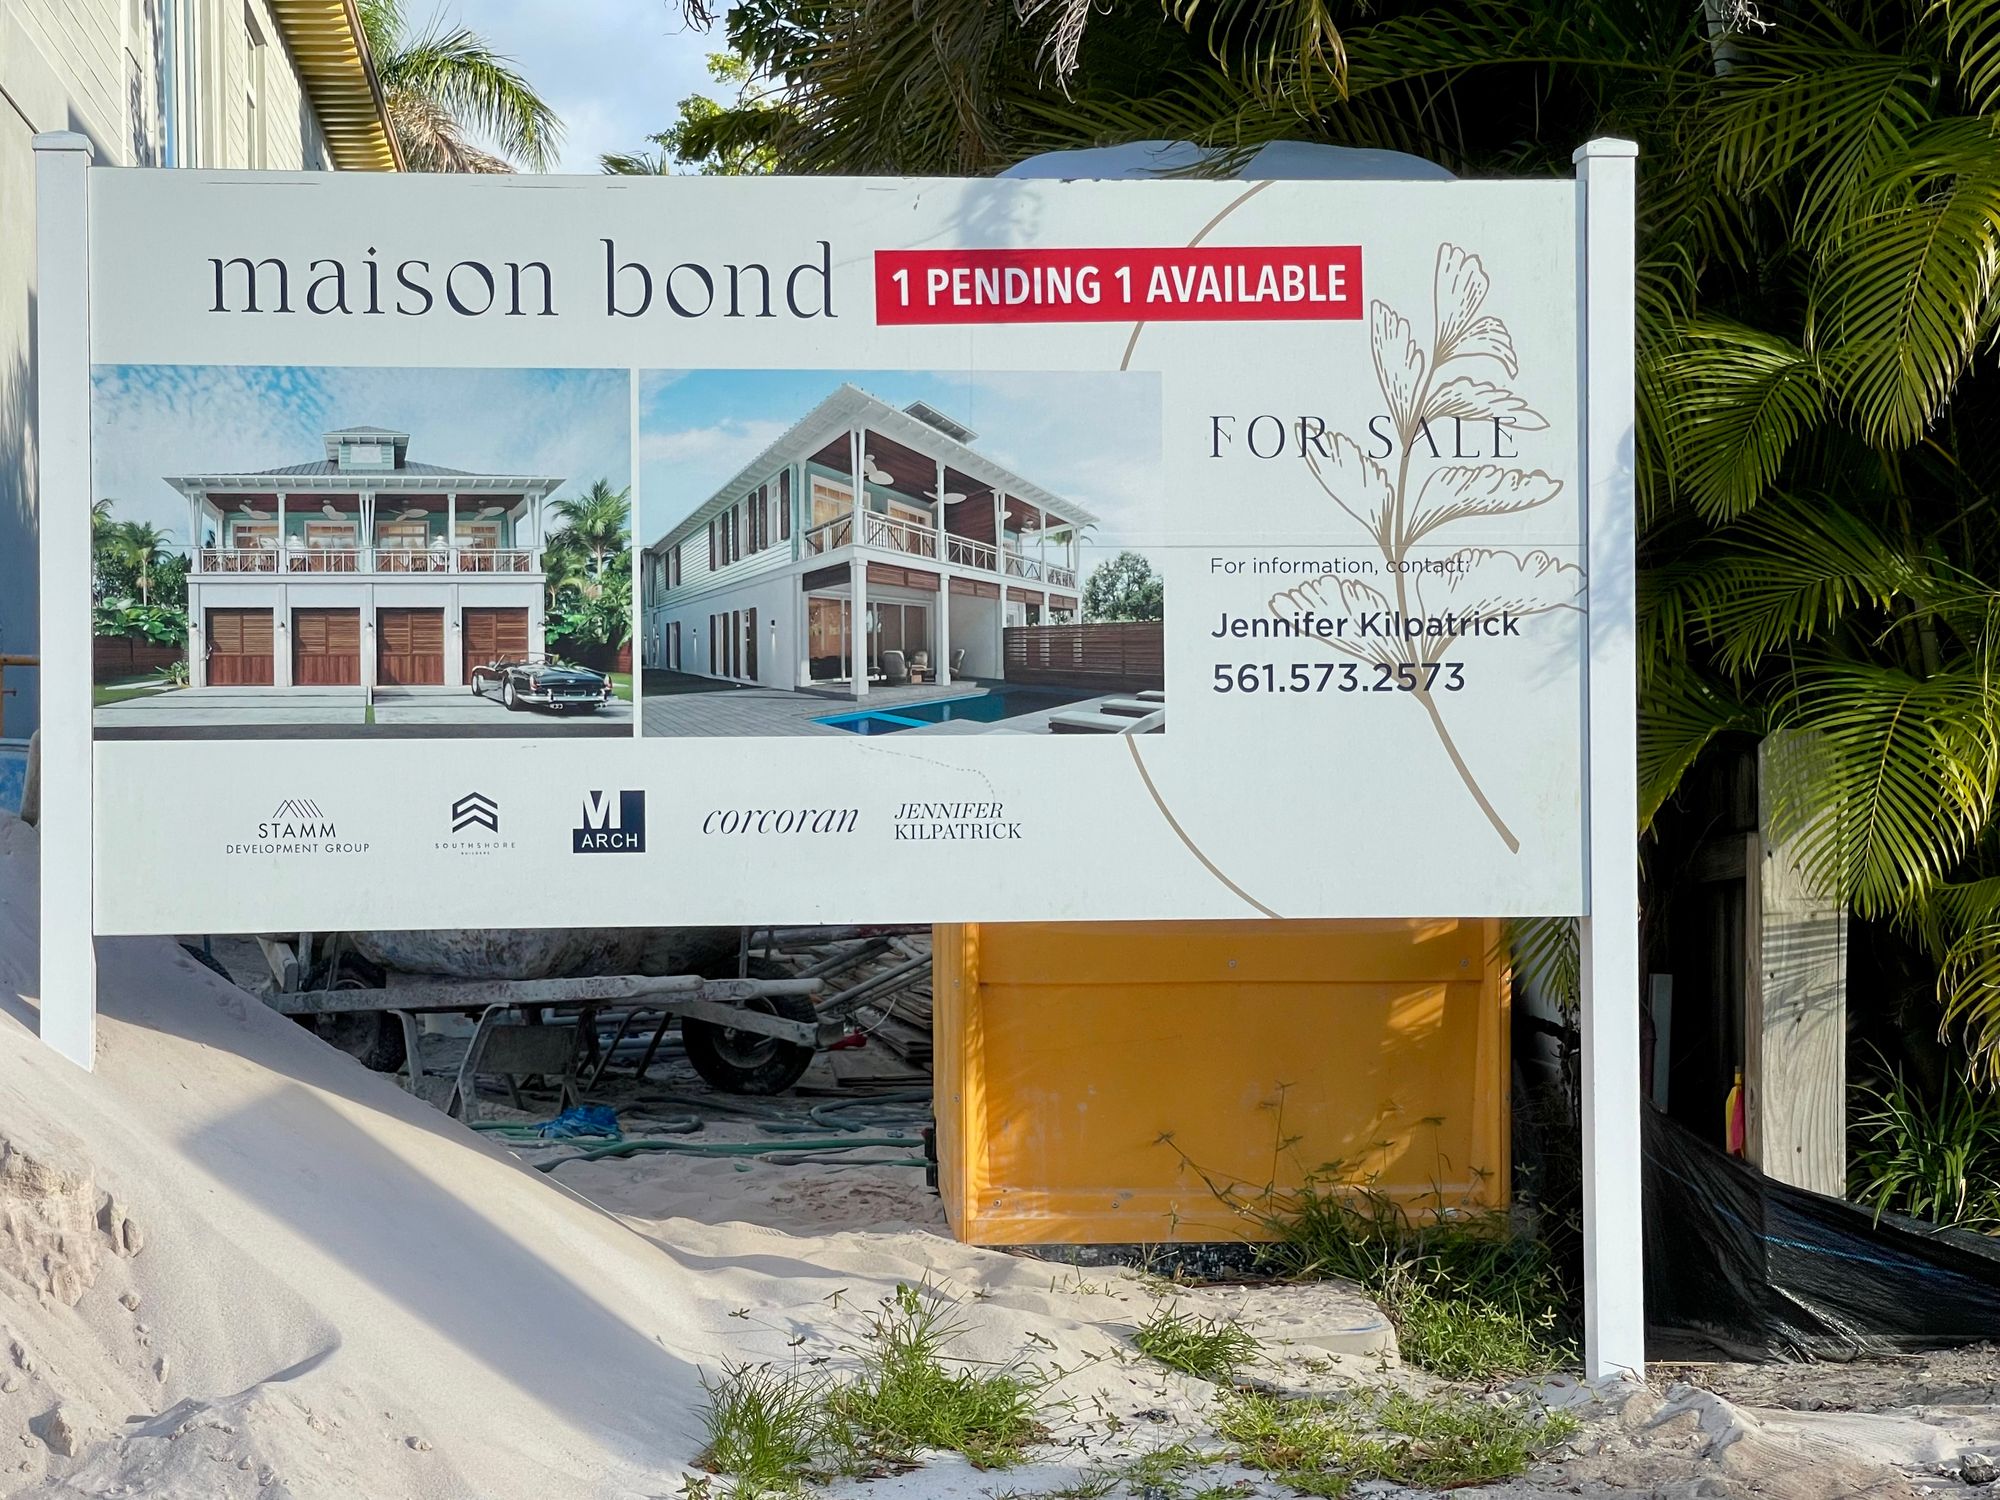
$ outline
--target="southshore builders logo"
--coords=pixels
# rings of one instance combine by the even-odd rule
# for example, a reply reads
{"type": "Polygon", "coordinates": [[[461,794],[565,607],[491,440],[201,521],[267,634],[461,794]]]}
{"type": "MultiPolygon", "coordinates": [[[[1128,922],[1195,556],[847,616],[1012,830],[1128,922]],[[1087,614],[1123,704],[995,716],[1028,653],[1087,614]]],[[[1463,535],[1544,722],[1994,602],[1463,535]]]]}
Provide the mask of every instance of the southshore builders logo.
{"type": "Polygon", "coordinates": [[[272,815],[256,824],[248,839],[225,844],[226,855],[308,855],[365,853],[370,846],[365,842],[342,840],[336,820],[312,798],[287,798],[278,803],[272,815]]]}
{"type": "Polygon", "coordinates": [[[645,792],[641,790],[623,790],[615,793],[593,790],[584,795],[581,824],[572,830],[572,852],[577,853],[643,853],[645,849],[645,792]]]}
{"type": "Polygon", "coordinates": [[[514,849],[513,840],[501,838],[500,804],[493,796],[477,791],[469,791],[450,803],[449,820],[452,837],[438,839],[433,847],[441,851],[465,855],[483,855],[514,849]]]}

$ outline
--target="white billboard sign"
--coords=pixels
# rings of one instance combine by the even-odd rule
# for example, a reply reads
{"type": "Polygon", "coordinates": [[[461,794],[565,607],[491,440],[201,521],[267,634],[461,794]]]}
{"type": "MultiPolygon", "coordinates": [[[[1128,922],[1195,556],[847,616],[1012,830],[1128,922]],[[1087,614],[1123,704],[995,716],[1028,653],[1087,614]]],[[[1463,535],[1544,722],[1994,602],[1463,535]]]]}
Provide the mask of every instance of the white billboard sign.
{"type": "Polygon", "coordinates": [[[135,671],[94,708],[99,930],[705,922],[1569,913],[1584,907],[1583,687],[1588,576],[1577,184],[495,179],[108,171],[89,174],[93,498],[116,520],[153,526],[186,578],[185,683],[150,691],[135,671]],[[621,580],[554,554],[594,489],[629,496],[621,580]],[[635,660],[626,673],[567,616],[629,619],[635,660]],[[489,800],[483,823],[463,826],[464,797],[489,800]],[[644,832],[596,838],[620,813],[644,832]]]}
{"type": "Polygon", "coordinates": [[[1578,914],[1612,903],[1592,964],[1635,969],[1631,913],[1631,148],[1588,148],[1577,181],[1148,182],[476,177],[90,170],[72,137],[41,149],[44,634],[52,911],[101,933],[777,922],[1578,914]],[[91,564],[91,516],[152,539],[149,566],[91,564]]]}

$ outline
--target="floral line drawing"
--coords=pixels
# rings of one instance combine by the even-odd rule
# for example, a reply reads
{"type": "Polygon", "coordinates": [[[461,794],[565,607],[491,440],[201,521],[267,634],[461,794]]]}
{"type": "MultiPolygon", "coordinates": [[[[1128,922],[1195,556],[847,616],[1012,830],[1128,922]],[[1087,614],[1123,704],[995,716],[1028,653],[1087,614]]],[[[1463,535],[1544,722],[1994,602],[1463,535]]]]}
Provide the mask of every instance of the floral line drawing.
{"type": "MultiPolygon", "coordinates": [[[[1446,622],[1510,615],[1521,619],[1563,610],[1580,613],[1585,572],[1543,550],[1467,545],[1410,569],[1412,550],[1446,545],[1445,533],[1468,521],[1520,514],[1548,505],[1564,491],[1564,482],[1540,470],[1438,458],[1426,473],[1412,474],[1418,443],[1437,455],[1432,424],[1492,423],[1494,434],[1545,431],[1548,421],[1509,385],[1485,378],[1496,364],[1510,383],[1520,375],[1516,349],[1505,321],[1482,310],[1492,283],[1479,257],[1453,244],[1442,244],[1434,272],[1431,338],[1425,349],[1409,321],[1382,300],[1370,303],[1370,343],[1378,383],[1394,433],[1394,473],[1347,434],[1328,434],[1324,448],[1301,442],[1305,461],[1321,489],[1369,537],[1393,586],[1393,598],[1361,575],[1331,574],[1272,596],[1268,607],[1280,619],[1300,624],[1306,615],[1368,611],[1433,621],[1425,590],[1447,611],[1446,622]]],[[[1413,668],[1417,686],[1403,694],[1422,706],[1453,768],[1510,853],[1519,853],[1519,840],[1488,796],[1453,737],[1433,691],[1435,670],[1464,632],[1366,639],[1311,635],[1334,653],[1388,669],[1413,668]]]]}

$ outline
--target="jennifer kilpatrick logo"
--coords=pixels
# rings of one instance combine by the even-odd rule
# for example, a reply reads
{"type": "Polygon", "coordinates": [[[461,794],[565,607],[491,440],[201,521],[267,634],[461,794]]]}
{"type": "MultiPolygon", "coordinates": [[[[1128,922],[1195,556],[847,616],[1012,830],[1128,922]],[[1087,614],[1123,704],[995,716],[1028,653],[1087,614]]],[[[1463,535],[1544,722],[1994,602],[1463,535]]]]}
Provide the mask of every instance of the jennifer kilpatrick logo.
{"type": "Polygon", "coordinates": [[[572,849],[574,853],[643,853],[645,849],[645,794],[643,790],[624,790],[617,793],[594,791],[584,794],[581,824],[572,830],[572,849]]]}
{"type": "Polygon", "coordinates": [[[225,844],[225,855],[252,855],[305,856],[365,853],[370,846],[365,842],[342,838],[335,818],[313,798],[288,798],[281,801],[269,817],[257,823],[249,839],[225,844]]]}
{"type": "Polygon", "coordinates": [[[452,837],[438,839],[433,847],[440,851],[469,855],[479,855],[514,849],[514,842],[500,837],[501,821],[500,805],[496,798],[482,792],[472,791],[462,795],[449,806],[449,823],[452,837]]]}

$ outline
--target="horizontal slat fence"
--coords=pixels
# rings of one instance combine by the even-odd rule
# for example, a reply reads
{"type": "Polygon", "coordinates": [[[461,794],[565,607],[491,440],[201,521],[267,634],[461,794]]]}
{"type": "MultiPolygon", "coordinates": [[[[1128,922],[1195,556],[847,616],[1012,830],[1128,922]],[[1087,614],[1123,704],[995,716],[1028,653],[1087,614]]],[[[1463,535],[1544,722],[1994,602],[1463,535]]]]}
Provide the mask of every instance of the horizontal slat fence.
{"type": "Polygon", "coordinates": [[[1004,631],[1004,673],[1006,681],[1094,687],[1106,692],[1164,688],[1164,641],[1161,621],[1007,627],[1004,631]]]}

